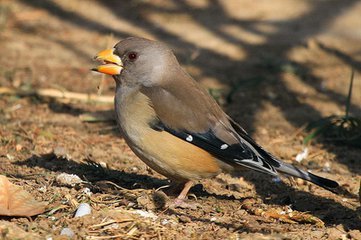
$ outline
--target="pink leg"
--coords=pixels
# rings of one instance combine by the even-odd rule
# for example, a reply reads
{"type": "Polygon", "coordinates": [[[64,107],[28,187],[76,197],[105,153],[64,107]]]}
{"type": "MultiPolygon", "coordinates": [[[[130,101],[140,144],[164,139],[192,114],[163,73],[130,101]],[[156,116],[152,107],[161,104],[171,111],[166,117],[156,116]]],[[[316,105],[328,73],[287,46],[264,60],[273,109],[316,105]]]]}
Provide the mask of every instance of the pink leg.
{"type": "Polygon", "coordinates": [[[187,181],[189,182],[186,182],[183,189],[177,198],[177,200],[179,200],[183,201],[186,197],[190,189],[193,185],[193,182],[191,181],[187,181]]]}
{"type": "Polygon", "coordinates": [[[189,182],[186,182],[183,189],[177,198],[175,199],[173,204],[171,204],[171,207],[176,208],[185,208],[196,209],[197,207],[198,206],[194,204],[190,204],[185,202],[185,197],[186,199],[187,194],[192,186],[193,186],[193,182],[191,181],[187,181],[189,182]]]}

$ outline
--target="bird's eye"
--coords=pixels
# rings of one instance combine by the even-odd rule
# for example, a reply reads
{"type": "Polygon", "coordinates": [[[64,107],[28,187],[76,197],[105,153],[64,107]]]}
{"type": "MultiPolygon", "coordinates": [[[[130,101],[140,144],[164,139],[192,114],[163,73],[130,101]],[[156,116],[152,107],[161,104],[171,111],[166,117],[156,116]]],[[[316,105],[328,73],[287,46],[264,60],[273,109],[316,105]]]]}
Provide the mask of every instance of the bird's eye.
{"type": "Polygon", "coordinates": [[[137,53],[133,52],[130,52],[128,55],[129,60],[133,61],[136,60],[138,56],[137,53]]]}

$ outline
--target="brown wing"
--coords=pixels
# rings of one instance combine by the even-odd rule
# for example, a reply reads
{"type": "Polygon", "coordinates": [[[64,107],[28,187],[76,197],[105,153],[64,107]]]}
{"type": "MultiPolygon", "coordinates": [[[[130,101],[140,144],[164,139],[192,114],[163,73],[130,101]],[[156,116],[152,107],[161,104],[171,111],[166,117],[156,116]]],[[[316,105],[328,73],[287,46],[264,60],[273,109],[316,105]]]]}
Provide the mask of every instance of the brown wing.
{"type": "Polygon", "coordinates": [[[196,82],[186,73],[182,70],[173,75],[173,81],[164,81],[161,87],[143,88],[142,92],[150,98],[153,107],[162,123],[175,130],[185,130],[198,133],[205,133],[211,129],[217,136],[228,144],[234,144],[238,142],[237,134],[234,130],[229,121],[227,116],[211,96],[196,82]]]}

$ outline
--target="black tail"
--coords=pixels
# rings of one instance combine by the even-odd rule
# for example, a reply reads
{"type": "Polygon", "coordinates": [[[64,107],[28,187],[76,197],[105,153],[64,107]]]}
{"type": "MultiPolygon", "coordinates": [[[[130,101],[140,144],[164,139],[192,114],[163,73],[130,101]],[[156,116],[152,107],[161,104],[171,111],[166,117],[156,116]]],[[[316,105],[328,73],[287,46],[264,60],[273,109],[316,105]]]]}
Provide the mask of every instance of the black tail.
{"type": "Polygon", "coordinates": [[[281,165],[277,170],[282,173],[296,177],[309,181],[313,183],[330,191],[334,192],[335,190],[339,185],[338,183],[332,180],[318,176],[309,172],[299,169],[296,167],[285,163],[281,163],[281,165]]]}

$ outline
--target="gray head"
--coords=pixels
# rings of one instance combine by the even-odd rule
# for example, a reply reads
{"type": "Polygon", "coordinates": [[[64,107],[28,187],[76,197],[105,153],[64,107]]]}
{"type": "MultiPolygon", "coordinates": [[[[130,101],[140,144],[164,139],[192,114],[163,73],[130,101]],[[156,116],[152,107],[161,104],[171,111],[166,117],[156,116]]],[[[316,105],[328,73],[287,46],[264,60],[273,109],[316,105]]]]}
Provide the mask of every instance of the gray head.
{"type": "Polygon", "coordinates": [[[115,45],[113,49],[105,50],[99,53],[95,58],[104,62],[107,63],[98,67],[93,70],[112,75],[117,83],[123,85],[130,87],[142,86],[149,87],[161,85],[165,75],[169,73],[169,71],[175,68],[179,68],[179,64],[170,48],[160,42],[149,40],[142,38],[132,37],[121,41],[115,45]]]}

